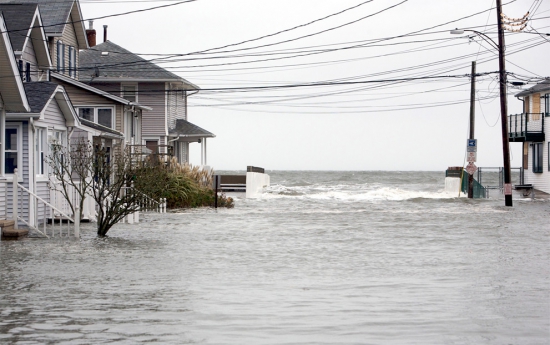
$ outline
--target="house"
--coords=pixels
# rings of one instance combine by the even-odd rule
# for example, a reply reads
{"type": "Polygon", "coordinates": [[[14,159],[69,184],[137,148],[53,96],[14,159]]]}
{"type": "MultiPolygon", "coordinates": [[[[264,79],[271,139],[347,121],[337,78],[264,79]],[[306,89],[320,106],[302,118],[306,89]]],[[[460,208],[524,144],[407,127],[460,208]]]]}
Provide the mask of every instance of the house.
{"type": "MultiPolygon", "coordinates": [[[[193,124],[188,121],[187,100],[188,96],[199,91],[199,87],[180,77],[133,53],[110,41],[106,41],[80,53],[80,68],[79,81],[112,94],[151,108],[151,110],[143,114],[142,139],[141,144],[157,154],[173,156],[183,163],[189,161],[189,144],[193,142],[201,143],[202,164],[207,166],[206,157],[206,139],[216,137],[212,133],[193,124]]],[[[95,42],[95,31],[90,23],[89,35],[91,42],[95,42]]],[[[106,40],[106,31],[104,36],[106,40]]]]}
{"type": "MultiPolygon", "coordinates": [[[[42,28],[47,39],[43,41],[47,44],[53,65],[43,66],[65,75],[76,79],[78,78],[79,50],[88,48],[87,38],[80,7],[78,0],[2,0],[2,6],[10,4],[38,6],[41,17],[42,25],[38,27],[30,26],[34,28],[42,28]]],[[[29,36],[22,31],[18,33],[21,37],[29,36]]],[[[42,43],[37,39],[32,39],[33,44],[42,43]]],[[[17,49],[14,50],[18,53],[17,49]]]]}
{"type": "Polygon", "coordinates": [[[535,189],[546,193],[550,193],[550,128],[549,124],[550,120],[550,79],[546,79],[532,87],[515,95],[520,100],[523,102],[523,113],[508,116],[509,136],[509,141],[522,143],[522,151],[523,155],[522,164],[524,171],[524,183],[533,185],[535,189]]]}
{"type": "Polygon", "coordinates": [[[55,141],[67,144],[72,132],[76,129],[87,133],[88,129],[81,124],[64,88],[58,84],[47,81],[36,81],[47,78],[50,59],[41,22],[41,17],[37,5],[1,4],[0,9],[2,23],[1,66],[3,73],[0,83],[0,89],[3,105],[1,120],[2,145],[0,145],[0,186],[3,190],[3,197],[0,203],[0,218],[13,217],[14,206],[18,207],[21,221],[30,226],[36,226],[39,219],[46,219],[46,208],[37,206],[38,197],[47,203],[50,199],[50,185],[47,162],[50,143],[55,141]],[[14,179],[26,189],[24,197],[14,203],[13,183],[14,179]]]}

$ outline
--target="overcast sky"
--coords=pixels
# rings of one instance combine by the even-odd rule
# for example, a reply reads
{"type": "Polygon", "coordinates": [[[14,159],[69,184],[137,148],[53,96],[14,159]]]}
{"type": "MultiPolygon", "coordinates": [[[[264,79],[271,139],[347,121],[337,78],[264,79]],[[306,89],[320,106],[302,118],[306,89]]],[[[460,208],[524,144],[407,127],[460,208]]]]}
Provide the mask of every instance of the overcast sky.
{"type": "MultiPolygon", "coordinates": [[[[470,79],[462,76],[470,73],[471,61],[477,60],[477,73],[488,73],[477,78],[476,135],[478,142],[478,166],[502,166],[502,149],[497,76],[498,67],[497,50],[475,36],[472,41],[465,35],[449,35],[453,28],[472,28],[484,32],[496,41],[496,13],[494,0],[338,0],[197,0],[160,9],[96,20],[94,25],[98,32],[98,44],[102,41],[102,25],[107,24],[109,40],[133,52],[143,54],[190,54],[183,57],[159,60],[159,64],[204,89],[189,99],[189,120],[217,135],[208,141],[208,164],[219,170],[244,169],[248,165],[280,170],[439,170],[463,165],[468,131],[470,79]],[[286,87],[278,89],[252,89],[274,85],[286,87]],[[324,83],[320,86],[299,86],[312,83],[324,83]],[[226,90],[244,86],[245,90],[226,90]]],[[[506,33],[507,70],[514,73],[510,81],[530,81],[529,87],[542,77],[549,77],[550,38],[538,35],[534,32],[550,33],[550,1],[536,0],[505,1],[504,12],[510,18],[522,17],[529,10],[533,11],[525,33],[506,33]]],[[[85,19],[175,3],[176,1],[89,1],[80,1],[85,19]]],[[[522,105],[513,95],[521,89],[509,89],[508,101],[509,113],[521,113],[522,105]]],[[[521,144],[511,142],[512,167],[521,166],[521,144]]],[[[199,144],[191,144],[191,163],[200,164],[199,144]]],[[[164,55],[142,55],[146,58],[165,58],[164,55]]]]}

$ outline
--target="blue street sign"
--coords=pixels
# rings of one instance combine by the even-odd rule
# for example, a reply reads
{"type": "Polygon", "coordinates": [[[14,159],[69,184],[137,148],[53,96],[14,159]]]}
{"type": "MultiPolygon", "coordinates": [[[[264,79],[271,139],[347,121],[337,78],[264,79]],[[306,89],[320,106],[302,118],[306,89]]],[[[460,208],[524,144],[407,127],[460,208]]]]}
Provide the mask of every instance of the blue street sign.
{"type": "Polygon", "coordinates": [[[477,145],[477,139],[468,139],[468,147],[476,147],[477,145]]]}

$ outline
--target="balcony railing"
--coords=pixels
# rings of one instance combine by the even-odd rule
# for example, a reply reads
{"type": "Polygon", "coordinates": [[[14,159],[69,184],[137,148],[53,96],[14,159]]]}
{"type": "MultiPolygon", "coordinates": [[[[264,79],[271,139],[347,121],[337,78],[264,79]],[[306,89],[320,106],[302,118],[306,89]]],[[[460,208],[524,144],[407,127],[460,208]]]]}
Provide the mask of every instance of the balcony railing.
{"type": "Polygon", "coordinates": [[[544,129],[545,113],[521,113],[523,114],[508,115],[509,137],[510,142],[531,142],[544,141],[545,139],[544,129]]]}

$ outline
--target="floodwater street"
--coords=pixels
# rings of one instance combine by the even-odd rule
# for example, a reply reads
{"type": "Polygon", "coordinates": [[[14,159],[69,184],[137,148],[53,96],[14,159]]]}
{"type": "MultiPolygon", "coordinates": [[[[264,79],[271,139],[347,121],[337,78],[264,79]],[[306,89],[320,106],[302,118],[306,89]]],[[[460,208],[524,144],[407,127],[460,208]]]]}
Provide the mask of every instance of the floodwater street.
{"type": "Polygon", "coordinates": [[[169,344],[543,344],[549,341],[550,316],[548,306],[550,294],[549,256],[550,202],[543,199],[517,199],[513,208],[504,207],[500,198],[470,200],[442,193],[444,178],[440,172],[274,172],[270,172],[273,184],[259,199],[237,199],[235,209],[209,209],[177,210],[167,214],[146,214],[139,225],[118,224],[106,238],[97,238],[93,224],[82,224],[81,240],[33,239],[0,242],[0,344],[132,344],[146,342],[169,344]]]}

